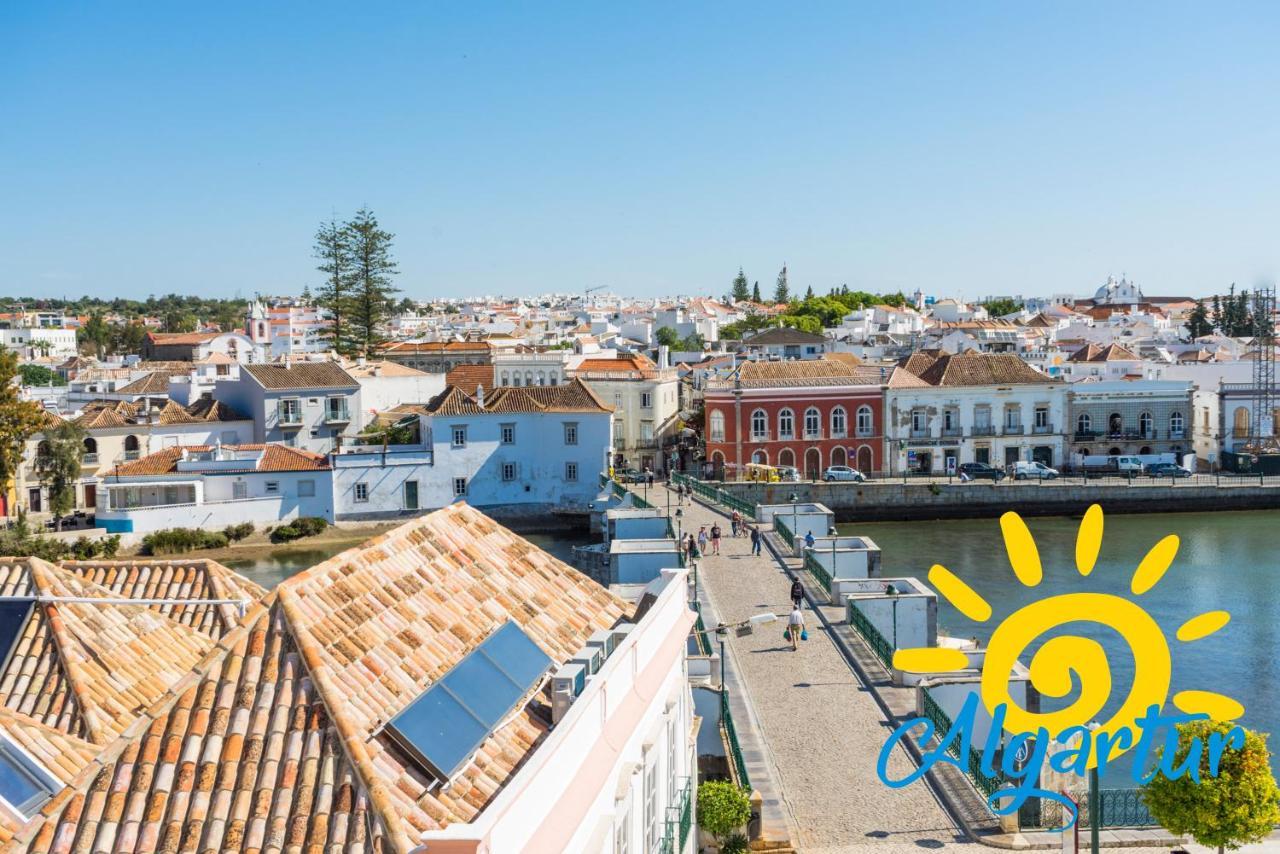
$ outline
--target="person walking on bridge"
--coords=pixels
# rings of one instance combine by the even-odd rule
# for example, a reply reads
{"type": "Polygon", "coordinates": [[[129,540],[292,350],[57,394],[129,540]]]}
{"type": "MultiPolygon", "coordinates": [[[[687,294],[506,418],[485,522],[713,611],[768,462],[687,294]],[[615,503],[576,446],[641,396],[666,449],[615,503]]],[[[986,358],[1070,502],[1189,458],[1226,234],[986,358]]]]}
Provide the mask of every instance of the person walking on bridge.
{"type": "Polygon", "coordinates": [[[751,553],[756,556],[761,555],[762,539],[758,526],[750,526],[750,537],[752,550],[751,553]]]}
{"type": "Polygon", "coordinates": [[[793,605],[793,609],[800,608],[802,602],[804,598],[804,589],[802,584],[798,578],[791,584],[790,597],[793,605]]]}
{"type": "Polygon", "coordinates": [[[799,645],[804,629],[804,617],[803,612],[799,604],[795,603],[788,619],[788,629],[789,637],[793,651],[798,651],[799,645]]]}

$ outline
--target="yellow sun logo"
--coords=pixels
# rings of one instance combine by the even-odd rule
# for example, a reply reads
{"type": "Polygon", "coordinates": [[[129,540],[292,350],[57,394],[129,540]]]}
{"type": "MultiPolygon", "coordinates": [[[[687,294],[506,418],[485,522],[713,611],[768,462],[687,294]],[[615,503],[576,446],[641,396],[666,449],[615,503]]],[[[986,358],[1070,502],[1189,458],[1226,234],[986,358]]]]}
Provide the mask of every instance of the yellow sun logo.
{"type": "MultiPolygon", "coordinates": [[[[1125,728],[1136,738],[1135,723],[1152,706],[1163,709],[1170,687],[1172,650],[1162,630],[1135,598],[1143,596],[1159,582],[1178,553],[1179,537],[1169,534],[1149,550],[1133,574],[1129,585],[1133,598],[1098,592],[1080,592],[1044,597],[1008,615],[992,632],[982,669],[981,700],[989,713],[1002,703],[1008,709],[1004,728],[1011,733],[1045,731],[1054,735],[1096,719],[1111,697],[1112,675],[1103,646],[1093,639],[1072,635],[1055,636],[1042,643],[1029,665],[1031,683],[1042,695],[1064,698],[1073,690],[1073,673],[1080,684],[1078,697],[1066,708],[1036,714],[1019,707],[1009,695],[1009,677],[1019,656],[1037,637],[1065,623],[1090,622],[1104,625],[1118,633],[1131,650],[1134,662],[1134,682],[1117,713],[1101,724],[1099,732],[1113,736],[1125,728]]],[[[1015,576],[1022,585],[1034,589],[1043,579],[1041,559],[1033,537],[1019,514],[1007,511],[1000,520],[1005,547],[1015,576]]],[[[969,619],[984,623],[992,618],[992,608],[988,601],[945,567],[935,564],[928,573],[929,581],[942,596],[969,619]]],[[[896,650],[893,665],[904,671],[919,673],[957,672],[970,666],[963,650],[930,647],[896,650]]],[[[1243,714],[1243,705],[1231,698],[1211,691],[1188,690],[1175,693],[1172,704],[1187,714],[1203,713],[1216,720],[1232,720],[1243,714]]],[[[1093,504],[1085,514],[1076,536],[1075,565],[1080,577],[1088,577],[1094,569],[1101,547],[1104,521],[1101,507],[1093,504]]],[[[1176,631],[1177,642],[1190,643],[1216,633],[1230,621],[1230,614],[1221,610],[1201,613],[1185,621],[1176,631]]],[[[1123,751],[1113,740],[1114,756],[1123,751]]],[[[1099,760],[1095,754],[1089,761],[1090,768],[1099,760]]]]}

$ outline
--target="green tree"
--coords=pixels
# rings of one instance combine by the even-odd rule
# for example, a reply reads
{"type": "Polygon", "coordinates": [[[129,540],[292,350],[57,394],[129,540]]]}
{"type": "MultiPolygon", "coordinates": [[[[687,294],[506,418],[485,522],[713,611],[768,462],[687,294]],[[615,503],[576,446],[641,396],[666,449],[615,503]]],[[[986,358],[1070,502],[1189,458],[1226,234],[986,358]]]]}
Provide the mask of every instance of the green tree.
{"type": "Polygon", "coordinates": [[[697,800],[697,817],[699,826],[711,834],[719,841],[745,827],[751,816],[751,806],[748,792],[731,782],[722,780],[702,782],[698,787],[697,800]]]}
{"type": "Polygon", "coordinates": [[[789,314],[783,315],[780,319],[782,325],[804,332],[817,335],[822,334],[823,326],[819,318],[812,315],[789,314]]]}
{"type": "Polygon", "coordinates": [[[741,266],[738,273],[735,277],[732,282],[730,295],[733,301],[738,302],[745,301],[750,298],[750,290],[747,279],[741,266]]]}
{"type": "Polygon", "coordinates": [[[761,293],[758,279],[753,285],[751,300],[756,303],[761,303],[761,293]]]}
{"type": "Polygon", "coordinates": [[[679,341],[676,349],[683,352],[698,352],[702,351],[705,345],[705,337],[700,333],[694,332],[679,341]]]}
{"type": "Polygon", "coordinates": [[[78,337],[82,346],[92,346],[95,358],[101,361],[105,358],[106,349],[111,339],[111,331],[104,319],[101,312],[94,312],[78,332],[78,337]]]}
{"type": "Polygon", "coordinates": [[[987,311],[992,318],[997,318],[1014,313],[1022,309],[1023,304],[1015,300],[1006,298],[987,300],[982,305],[987,311]]]}
{"type": "Polygon", "coordinates": [[[61,520],[75,508],[76,486],[81,474],[81,459],[84,449],[85,431],[79,425],[69,421],[62,421],[50,429],[46,429],[36,457],[35,466],[40,482],[47,489],[49,509],[53,514],[56,528],[60,530],[61,520]]]}
{"type": "Polygon", "coordinates": [[[805,297],[806,300],[812,300],[814,297],[814,293],[811,285],[807,287],[805,297]]]}
{"type": "Polygon", "coordinates": [[[65,379],[55,371],[42,365],[32,364],[24,364],[19,367],[21,382],[24,386],[63,386],[67,384],[65,379]]]}
{"type": "Polygon", "coordinates": [[[175,307],[165,312],[161,319],[161,331],[168,333],[179,333],[194,332],[198,326],[198,320],[195,315],[188,311],[175,307]]]}
{"type": "Polygon", "coordinates": [[[678,346],[680,340],[678,332],[674,328],[664,326],[658,329],[655,337],[658,344],[664,346],[674,349],[678,346]]]}
{"type": "Polygon", "coordinates": [[[1211,334],[1213,327],[1203,299],[1197,301],[1196,305],[1189,314],[1186,323],[1189,335],[1192,339],[1211,334]]]}
{"type": "Polygon", "coordinates": [[[1219,295],[1215,294],[1212,300],[1212,314],[1211,319],[1213,327],[1221,332],[1223,329],[1224,318],[1221,301],[1219,295]]]}
{"type": "Polygon", "coordinates": [[[319,262],[316,269],[326,276],[318,288],[315,297],[315,305],[328,314],[330,322],[325,336],[331,347],[338,353],[345,354],[352,352],[352,336],[349,317],[351,311],[354,274],[351,234],[346,227],[331,219],[319,227],[314,238],[313,255],[319,262]]]}
{"type": "MultiPolygon", "coordinates": [[[[1199,782],[1186,773],[1174,781],[1159,773],[1143,787],[1142,798],[1155,820],[1174,834],[1189,835],[1202,845],[1217,847],[1219,852],[1262,840],[1280,820],[1280,792],[1271,771],[1265,737],[1245,729],[1242,744],[1225,740],[1235,725],[1228,722],[1200,720],[1177,725],[1178,741],[1174,751],[1172,767],[1179,768],[1189,761],[1199,768],[1199,782]],[[1208,745],[1211,736],[1228,744],[1230,748],[1222,752],[1216,775],[1211,773],[1208,745]]],[[[1156,759],[1162,759],[1166,748],[1162,747],[1156,759]]]]}
{"type": "Polygon", "coordinates": [[[390,316],[391,298],[399,291],[391,285],[392,277],[398,273],[397,266],[391,255],[391,246],[395,235],[381,229],[373,212],[362,207],[345,227],[349,235],[353,270],[351,312],[352,348],[366,357],[373,357],[387,340],[384,332],[386,323],[390,316]]]}
{"type": "Polygon", "coordinates": [[[787,268],[785,263],[777,277],[773,299],[775,303],[789,303],[791,298],[789,287],[787,268]]]}
{"type": "Polygon", "coordinates": [[[20,385],[13,381],[18,374],[18,361],[16,353],[10,350],[0,349],[0,488],[5,489],[12,483],[21,463],[26,440],[40,430],[48,416],[36,402],[20,398],[20,385]]]}

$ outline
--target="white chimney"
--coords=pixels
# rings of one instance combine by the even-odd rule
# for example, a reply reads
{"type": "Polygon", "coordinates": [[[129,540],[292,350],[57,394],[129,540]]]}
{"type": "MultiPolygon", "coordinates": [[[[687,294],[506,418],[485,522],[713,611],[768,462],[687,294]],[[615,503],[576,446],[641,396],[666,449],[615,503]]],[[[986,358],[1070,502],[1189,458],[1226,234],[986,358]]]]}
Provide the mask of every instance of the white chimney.
{"type": "Polygon", "coordinates": [[[659,345],[658,350],[658,363],[657,367],[661,370],[669,367],[669,349],[667,345],[659,345]]]}
{"type": "Polygon", "coordinates": [[[478,405],[483,409],[485,404],[484,397],[484,390],[482,385],[478,384],[475,397],[478,405]]]}

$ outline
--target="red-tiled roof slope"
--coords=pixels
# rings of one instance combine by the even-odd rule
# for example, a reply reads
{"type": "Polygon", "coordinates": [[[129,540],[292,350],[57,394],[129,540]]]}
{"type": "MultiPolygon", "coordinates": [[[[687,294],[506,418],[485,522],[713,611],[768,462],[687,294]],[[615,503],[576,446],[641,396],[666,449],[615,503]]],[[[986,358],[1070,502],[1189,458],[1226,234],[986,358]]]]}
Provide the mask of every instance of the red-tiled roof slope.
{"type": "Polygon", "coordinates": [[[451,782],[440,785],[391,744],[378,730],[507,620],[515,621],[557,664],[567,660],[595,630],[610,627],[631,614],[631,607],[582,574],[461,502],[406,524],[289,579],[278,588],[278,594],[309,671],[344,743],[352,747],[357,773],[371,791],[371,800],[396,848],[415,845],[419,832],[473,819],[518,768],[545,732],[545,723],[525,708],[483,742],[474,761],[451,782]]]}
{"type": "Polygon", "coordinates": [[[242,365],[241,371],[251,376],[264,388],[270,390],[284,390],[320,388],[358,388],[358,382],[341,368],[337,363],[329,361],[242,365]]]}
{"type": "Polygon", "coordinates": [[[239,608],[231,604],[214,605],[202,603],[190,603],[186,600],[221,600],[240,599],[251,605],[267,593],[261,586],[215,561],[204,559],[174,559],[154,557],[125,560],[85,561],[62,561],[60,567],[110,592],[114,596],[136,599],[169,599],[181,601],[148,606],[176,621],[216,640],[239,623],[239,608]]]}
{"type": "MultiPolygon", "coordinates": [[[[255,471],[300,471],[323,470],[330,468],[326,456],[306,450],[273,443],[263,444],[227,445],[220,446],[225,450],[232,452],[264,452],[263,460],[255,467],[253,460],[246,460],[244,469],[220,469],[219,473],[255,471]]],[[[207,452],[214,447],[202,445],[170,447],[138,459],[121,464],[111,470],[112,476],[151,476],[172,474],[177,471],[177,465],[185,452],[207,452]]]]}
{"type": "Polygon", "coordinates": [[[495,373],[492,364],[487,365],[458,365],[448,372],[445,377],[445,383],[461,389],[470,394],[474,394],[478,386],[487,391],[492,390],[495,384],[495,373]]]}
{"type": "Polygon", "coordinates": [[[492,413],[543,412],[612,412],[613,408],[607,405],[582,381],[576,378],[567,383],[554,386],[526,386],[518,387],[504,386],[485,392],[482,403],[473,393],[451,385],[425,405],[424,412],[434,415],[471,415],[492,413]]]}
{"type": "Polygon", "coordinates": [[[123,736],[107,748],[17,834],[17,842],[30,851],[71,850],[188,851],[337,851],[359,854],[386,850],[381,829],[372,819],[369,796],[357,778],[274,597],[250,610],[244,623],[227,635],[196,671],[177,685],[123,736]]]}
{"type": "Polygon", "coordinates": [[[1015,354],[981,353],[939,354],[918,352],[902,360],[898,366],[914,374],[927,384],[935,386],[966,386],[1061,382],[1036,370],[1015,354]]]}

